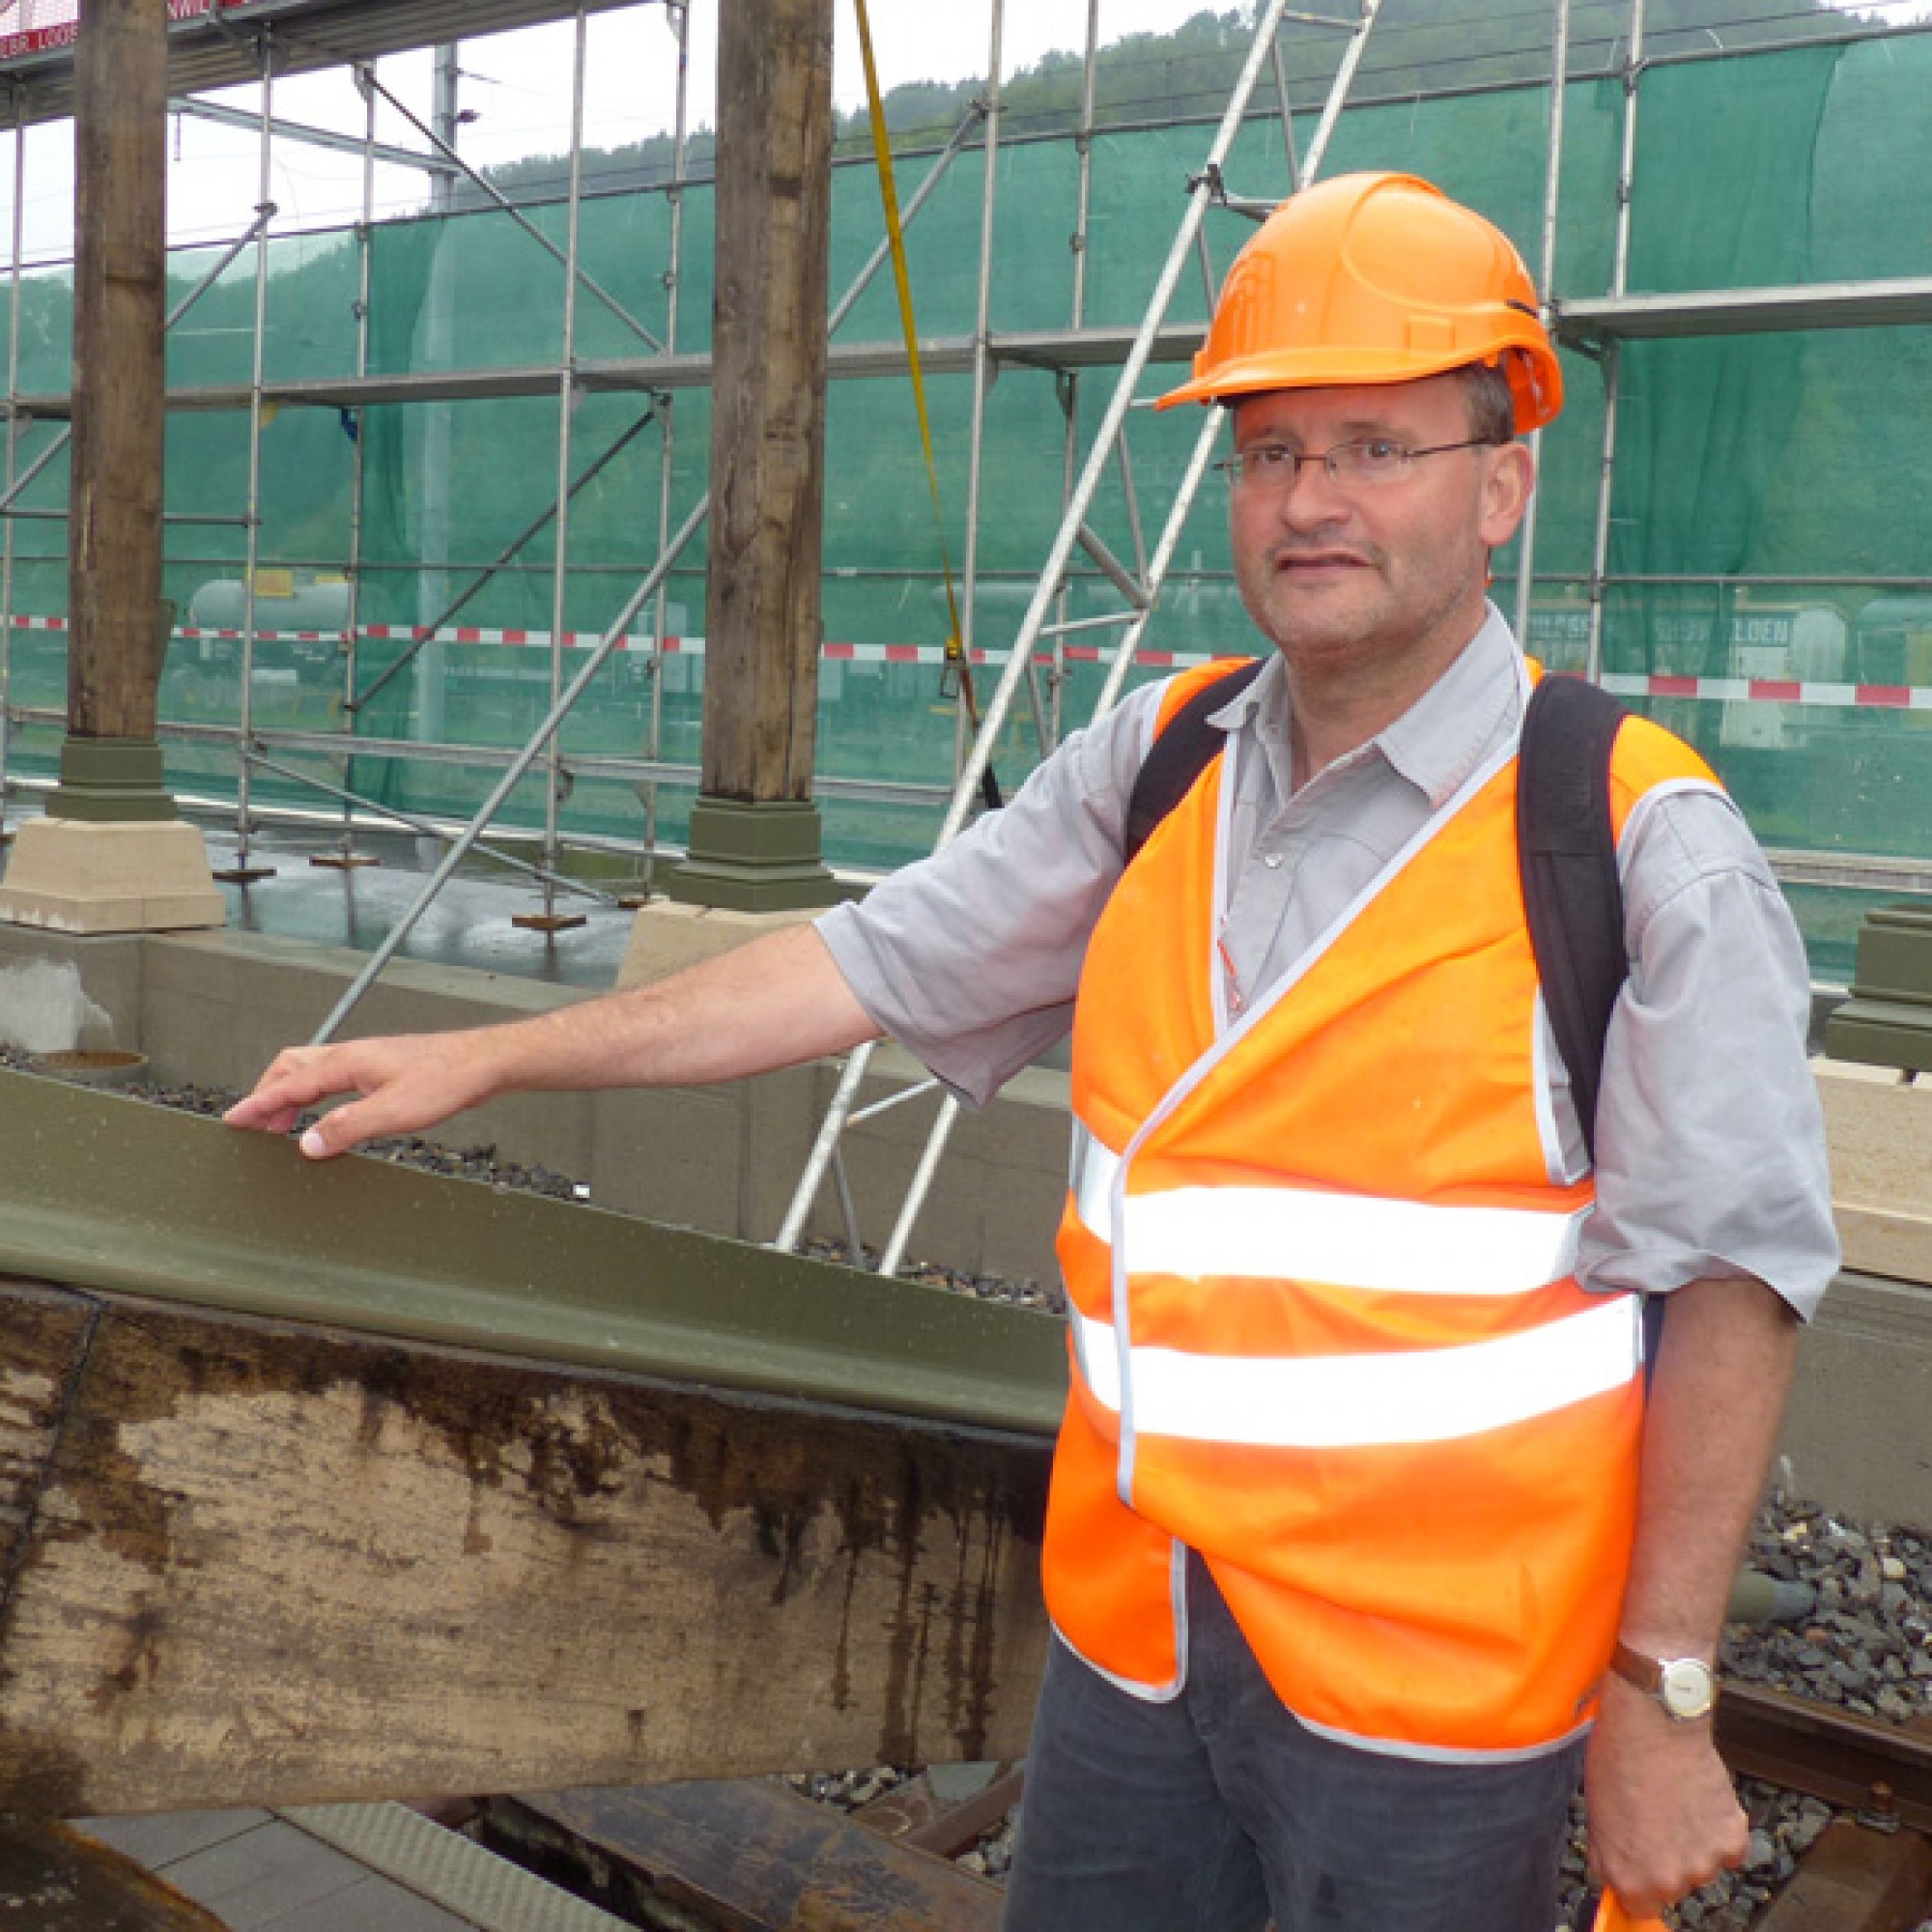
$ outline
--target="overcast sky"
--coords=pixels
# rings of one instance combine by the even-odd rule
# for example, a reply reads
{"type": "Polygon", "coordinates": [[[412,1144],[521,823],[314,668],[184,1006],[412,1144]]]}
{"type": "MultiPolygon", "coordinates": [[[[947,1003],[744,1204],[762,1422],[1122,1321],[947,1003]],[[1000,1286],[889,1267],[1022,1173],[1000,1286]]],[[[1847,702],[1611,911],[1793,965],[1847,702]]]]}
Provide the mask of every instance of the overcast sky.
{"type": "MultiPolygon", "coordinates": [[[[463,128],[459,145],[466,158],[478,166],[568,149],[576,28],[569,22],[464,43],[461,104],[478,117],[463,128]]],[[[615,146],[671,127],[675,103],[675,44],[664,6],[647,4],[589,16],[584,138],[590,146],[615,146]]],[[[249,134],[179,116],[170,128],[170,232],[176,241],[221,241],[245,229],[259,197],[259,147],[249,134]]],[[[922,78],[952,79],[988,71],[992,0],[871,0],[872,30],[882,87],[922,78]]],[[[269,197],[277,204],[277,232],[354,221],[362,210],[360,159],[295,141],[276,140],[269,197]]],[[[30,132],[25,162],[25,259],[61,258],[71,253],[71,128],[64,123],[30,132]]],[[[1085,46],[1089,0],[1007,0],[1003,27],[1002,69],[1010,73],[1057,47],[1078,52],[1085,46]]],[[[362,134],[365,110],[346,73],[327,73],[276,82],[274,117],[362,134]]],[[[691,8],[690,110],[693,127],[712,122],[718,0],[695,0],[691,8]]],[[[1203,0],[1098,0],[1102,43],[1134,31],[1166,31],[1201,10],[1203,0]]],[[[841,109],[860,107],[866,99],[852,0],[838,0],[835,91],[841,109]]],[[[383,84],[427,119],[431,64],[427,53],[389,57],[378,67],[383,84]]],[[[401,213],[423,204],[424,177],[415,170],[384,166],[376,172],[377,213],[401,213]]],[[[419,149],[424,144],[385,106],[378,120],[378,139],[419,149]]],[[[0,138],[0,190],[11,204],[14,166],[12,143],[0,138]]],[[[253,110],[260,90],[250,85],[213,98],[253,110]]]]}

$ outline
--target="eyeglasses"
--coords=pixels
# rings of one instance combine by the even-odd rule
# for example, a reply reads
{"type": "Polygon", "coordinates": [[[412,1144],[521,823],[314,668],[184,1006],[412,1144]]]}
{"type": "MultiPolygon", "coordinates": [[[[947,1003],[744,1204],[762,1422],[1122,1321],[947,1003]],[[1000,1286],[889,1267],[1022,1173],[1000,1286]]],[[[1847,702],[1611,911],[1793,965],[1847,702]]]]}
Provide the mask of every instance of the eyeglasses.
{"type": "Polygon", "coordinates": [[[1387,438],[1370,438],[1334,444],[1323,452],[1299,453],[1282,444],[1263,443],[1237,453],[1212,466],[1226,475],[1232,488],[1269,494],[1286,494],[1293,489],[1303,464],[1321,463],[1331,482],[1344,489],[1383,486],[1401,480],[1415,460],[1444,452],[1497,445],[1494,438],[1477,438],[1423,448],[1411,448],[1387,438]]]}

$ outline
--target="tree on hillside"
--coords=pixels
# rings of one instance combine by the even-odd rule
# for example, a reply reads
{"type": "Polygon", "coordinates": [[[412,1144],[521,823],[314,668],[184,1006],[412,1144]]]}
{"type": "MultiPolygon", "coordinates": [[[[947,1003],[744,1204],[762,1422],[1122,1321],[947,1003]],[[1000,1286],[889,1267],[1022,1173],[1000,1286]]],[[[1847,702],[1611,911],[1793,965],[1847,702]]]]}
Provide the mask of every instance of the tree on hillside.
{"type": "MultiPolygon", "coordinates": [[[[1548,0],[1498,7],[1493,0],[1386,0],[1352,91],[1360,100],[1542,80],[1548,75],[1552,17],[1548,0]]],[[[1240,9],[1200,11],[1167,34],[1131,33],[1100,48],[1095,60],[1095,121],[1102,127],[1212,118],[1222,111],[1249,47],[1257,10],[1253,1],[1240,9]]],[[[1645,45],[1648,56],[1717,47],[1741,49],[1879,27],[1816,0],[1786,0],[1771,9],[1758,0],[1650,0],[1645,45]]],[[[1079,126],[1085,64],[1080,54],[1059,51],[1007,77],[1002,92],[1006,136],[1069,131],[1079,126]]],[[[982,77],[905,81],[884,96],[885,116],[898,151],[939,146],[950,136],[986,88],[982,77]]],[[[615,150],[585,150],[583,181],[594,191],[663,185],[672,179],[673,142],[660,133],[615,150]]],[[[1572,76],[1613,69],[1623,58],[1631,19],[1626,0],[1577,0],[1571,19],[1572,76]]],[[[1291,99],[1298,109],[1318,105],[1346,45],[1347,34],[1296,24],[1281,40],[1291,99]]],[[[567,156],[534,156],[487,171],[495,187],[514,200],[558,199],[568,185],[567,156]]],[[[834,139],[838,154],[863,155],[871,145],[868,115],[863,110],[838,117],[834,139]]],[[[715,164],[715,137],[701,128],[687,144],[686,175],[707,179],[715,164]]],[[[1280,111],[1273,88],[1265,77],[1257,114],[1280,111]]],[[[462,183],[459,206],[484,206],[488,197],[462,183]]],[[[1352,18],[1346,0],[1318,0],[1343,23],[1352,18]]]]}

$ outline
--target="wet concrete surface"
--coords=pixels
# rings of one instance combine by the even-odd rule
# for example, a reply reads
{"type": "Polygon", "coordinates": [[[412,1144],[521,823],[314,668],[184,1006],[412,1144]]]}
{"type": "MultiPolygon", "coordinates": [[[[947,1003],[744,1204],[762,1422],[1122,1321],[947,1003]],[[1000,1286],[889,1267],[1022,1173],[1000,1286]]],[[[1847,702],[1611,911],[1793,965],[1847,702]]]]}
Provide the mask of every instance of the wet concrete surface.
{"type": "MultiPolygon", "coordinates": [[[[636,911],[617,906],[613,887],[600,899],[576,891],[557,891],[547,905],[542,885],[528,874],[474,857],[447,883],[402,946],[402,957],[601,991],[613,985],[632,932],[636,911]],[[517,926],[515,916],[550,913],[583,917],[586,923],[552,933],[517,926]]],[[[337,831],[273,828],[251,838],[246,863],[269,873],[244,883],[216,880],[229,905],[229,928],[374,952],[417,896],[445,849],[438,839],[405,835],[357,836],[355,850],[381,863],[341,869],[311,863],[340,851],[337,831]]],[[[212,865],[217,874],[237,868],[238,849],[232,826],[202,824],[212,865]]]]}

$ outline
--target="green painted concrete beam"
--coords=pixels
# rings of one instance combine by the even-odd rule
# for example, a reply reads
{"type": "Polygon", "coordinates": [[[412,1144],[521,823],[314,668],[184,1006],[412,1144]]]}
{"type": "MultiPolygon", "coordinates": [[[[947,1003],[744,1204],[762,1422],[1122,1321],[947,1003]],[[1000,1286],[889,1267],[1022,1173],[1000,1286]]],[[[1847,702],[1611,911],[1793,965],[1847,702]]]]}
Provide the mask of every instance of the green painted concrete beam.
{"type": "Polygon", "coordinates": [[[1065,1330],[1058,1319],[697,1233],[360,1157],[310,1164],[286,1141],[238,1132],[210,1120],[34,1075],[0,1070],[0,1272],[84,1289],[144,1295],[533,1359],[1041,1435],[1056,1428],[1065,1386],[1065,1330]]]}

